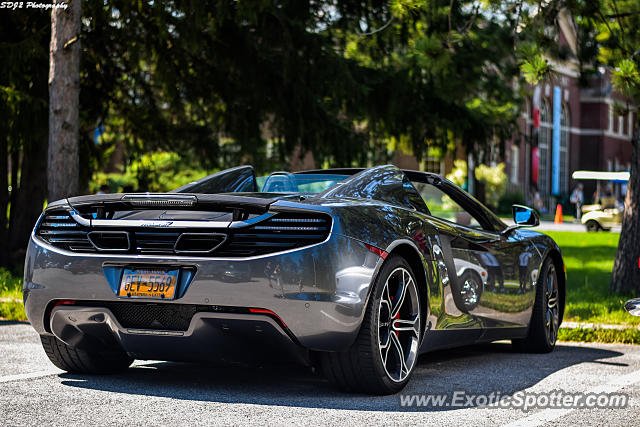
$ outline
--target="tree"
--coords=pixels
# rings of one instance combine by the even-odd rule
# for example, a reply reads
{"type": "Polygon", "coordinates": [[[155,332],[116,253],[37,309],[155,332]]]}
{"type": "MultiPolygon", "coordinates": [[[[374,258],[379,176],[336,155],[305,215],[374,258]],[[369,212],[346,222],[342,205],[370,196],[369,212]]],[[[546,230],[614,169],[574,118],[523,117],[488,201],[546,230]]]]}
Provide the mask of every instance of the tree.
{"type": "MultiPolygon", "coordinates": [[[[628,113],[630,108],[640,106],[640,4],[635,0],[585,0],[579,4],[578,12],[583,17],[581,23],[585,33],[590,36],[591,43],[599,48],[597,61],[613,68],[612,81],[614,87],[628,99],[627,105],[620,105],[615,108],[628,113]]],[[[610,285],[610,291],[620,293],[640,293],[640,157],[640,124],[636,110],[632,136],[632,153],[630,175],[625,200],[621,234],[614,264],[610,285]]]]}
{"type": "MultiPolygon", "coordinates": [[[[568,1],[553,1],[540,8],[534,18],[540,25],[528,27],[537,29],[539,40],[544,40],[546,19],[550,16],[549,10],[557,10],[565,6],[569,7],[578,25],[579,53],[583,81],[591,74],[597,72],[598,66],[603,65],[609,66],[613,70],[612,81],[614,88],[626,97],[627,104],[615,106],[619,113],[625,114],[640,104],[640,6],[636,0],[572,0],[568,1]]],[[[610,285],[610,292],[627,294],[640,292],[640,270],[639,266],[640,248],[640,122],[636,111],[631,140],[632,150],[630,177],[627,187],[621,233],[615,259],[610,285]]],[[[533,83],[549,77],[553,71],[543,56],[543,43],[532,44],[524,53],[522,68],[529,82],[533,83]]]]}
{"type": "MultiPolygon", "coordinates": [[[[578,26],[579,54],[583,81],[592,73],[597,73],[598,66],[605,65],[613,69],[612,82],[615,89],[627,98],[626,104],[614,106],[619,114],[628,114],[630,110],[640,105],[640,6],[636,0],[573,0],[565,2],[557,2],[555,7],[567,5],[576,18],[578,26]]],[[[630,177],[625,198],[622,228],[610,283],[610,292],[627,294],[640,292],[640,127],[639,116],[636,111],[632,125],[630,177]]],[[[538,50],[525,59],[523,68],[527,71],[531,80],[540,79],[552,72],[547,63],[542,60],[538,50]]]]}
{"type": "Polygon", "coordinates": [[[83,63],[100,65],[83,67],[83,95],[95,101],[81,104],[93,109],[96,98],[102,100],[102,112],[92,118],[110,124],[114,118],[124,119],[117,130],[130,148],[137,147],[170,149],[183,152],[194,151],[213,166],[219,166],[220,140],[231,139],[240,149],[244,161],[263,166],[267,134],[282,159],[295,151],[311,151],[319,163],[340,166],[370,163],[372,147],[384,147],[391,140],[410,148],[418,156],[425,155],[430,147],[452,148],[459,142],[469,149],[512,136],[520,95],[512,84],[518,73],[514,57],[516,39],[512,24],[516,11],[497,14],[498,5],[483,6],[470,0],[407,0],[356,2],[343,0],[317,2],[300,0],[240,2],[228,0],[213,0],[187,4],[162,0],[147,4],[116,1],[85,3],[87,21],[83,29],[83,63]]]}
{"type": "Polygon", "coordinates": [[[1,109],[8,119],[0,123],[0,213],[10,205],[10,220],[0,214],[0,240],[9,227],[13,253],[27,245],[29,233],[43,204],[47,184],[44,165],[49,154],[49,201],[87,190],[87,180],[113,146],[93,143],[93,131],[103,123],[116,143],[126,146],[130,158],[160,148],[199,160],[208,169],[241,162],[252,163],[260,169],[286,166],[293,151],[311,151],[319,164],[333,166],[363,165],[387,158],[388,143],[410,148],[418,157],[433,147],[448,149],[460,143],[470,150],[511,136],[521,94],[517,89],[518,70],[514,58],[516,43],[527,36],[514,31],[518,26],[518,7],[501,10],[502,0],[479,3],[469,0],[372,0],[365,2],[342,0],[237,1],[233,0],[131,2],[127,0],[87,1],[71,0],[67,9],[56,9],[49,20],[32,31],[24,18],[36,19],[36,14],[2,14],[0,30],[18,35],[14,44],[0,44],[0,69],[1,109]],[[46,46],[38,36],[50,30],[50,101],[47,105],[46,46]],[[38,135],[47,133],[47,120],[38,120],[49,107],[50,145],[38,135]],[[267,139],[273,149],[275,164],[266,164],[267,139]],[[9,175],[13,192],[5,191],[9,175]],[[34,49],[24,50],[26,41],[34,49]],[[231,151],[235,157],[222,157],[231,151]]]}
{"type": "Polygon", "coordinates": [[[351,26],[345,38],[347,42],[346,56],[354,56],[370,67],[384,71],[392,81],[385,81],[368,100],[369,109],[367,116],[377,119],[372,124],[375,133],[387,138],[393,137],[405,140],[419,159],[433,147],[441,148],[443,152],[454,149],[458,142],[479,161],[478,153],[486,150],[490,142],[498,141],[502,143],[512,137],[523,94],[517,89],[521,80],[516,61],[515,51],[520,37],[515,31],[520,11],[515,8],[508,8],[509,2],[504,1],[480,3],[472,1],[423,0],[421,1],[391,2],[388,21],[380,20],[385,14],[371,15],[365,8],[358,13],[357,5],[351,12],[351,26]]]}
{"type": "Polygon", "coordinates": [[[49,200],[52,201],[78,194],[79,146],[79,102],[80,80],[80,39],[81,17],[81,0],[56,0],[54,4],[68,6],[53,9],[51,16],[51,33],[49,79],[49,125],[48,172],[49,200]]]}
{"type": "Polygon", "coordinates": [[[0,13],[0,113],[0,207],[0,266],[20,266],[24,259],[24,252],[33,226],[41,212],[46,196],[47,185],[46,166],[47,157],[48,105],[47,69],[48,59],[48,44],[50,37],[50,17],[38,10],[27,13],[0,13]]]}

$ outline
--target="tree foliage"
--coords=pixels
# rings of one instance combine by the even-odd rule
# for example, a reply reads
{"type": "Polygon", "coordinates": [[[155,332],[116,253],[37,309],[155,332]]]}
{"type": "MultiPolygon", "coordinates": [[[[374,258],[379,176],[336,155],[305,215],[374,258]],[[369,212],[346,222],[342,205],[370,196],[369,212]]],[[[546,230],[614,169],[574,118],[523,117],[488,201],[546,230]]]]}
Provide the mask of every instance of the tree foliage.
{"type": "Polygon", "coordinates": [[[184,158],[174,152],[150,152],[142,155],[137,159],[131,162],[125,173],[109,173],[97,172],[90,184],[89,191],[95,194],[106,185],[110,193],[134,192],[168,192],[177,188],[198,180],[215,171],[206,171],[199,168],[196,162],[186,163],[184,158]]]}
{"type": "Polygon", "coordinates": [[[48,46],[50,35],[50,18],[47,14],[25,13],[0,13],[0,117],[0,232],[0,265],[21,263],[29,234],[42,208],[46,195],[46,166],[48,115],[48,90],[47,86],[48,62],[48,46]]]}
{"type": "MultiPolygon", "coordinates": [[[[585,74],[595,73],[599,65],[606,65],[612,70],[611,79],[615,90],[625,96],[626,101],[616,107],[622,115],[640,106],[640,8],[640,4],[635,0],[575,0],[571,4],[575,14],[579,16],[578,21],[590,61],[584,64],[585,74]]],[[[640,131],[637,110],[634,115],[635,120],[632,124],[632,150],[630,174],[625,201],[622,229],[610,284],[610,291],[621,293],[640,293],[640,269],[638,269],[638,253],[640,253],[640,187],[640,131]]]]}
{"type": "Polygon", "coordinates": [[[446,147],[461,141],[467,147],[511,136],[519,98],[512,85],[518,73],[514,59],[515,35],[508,20],[495,16],[495,7],[469,1],[430,0],[394,1],[246,1],[216,0],[199,2],[161,1],[146,4],[123,1],[89,2],[85,5],[84,36],[83,106],[87,106],[85,123],[109,122],[115,117],[127,118],[119,130],[128,146],[196,153],[208,167],[222,166],[219,162],[221,143],[227,137],[239,146],[244,160],[264,168],[267,140],[271,141],[282,164],[298,146],[313,153],[317,161],[331,165],[367,164],[370,160],[371,147],[391,138],[404,139],[418,157],[431,146],[446,147]]]}
{"type": "MultiPolygon", "coordinates": [[[[259,171],[274,167],[286,167],[294,153],[312,152],[318,165],[331,166],[365,165],[386,157],[389,142],[413,151],[419,158],[436,147],[442,152],[460,145],[474,154],[488,142],[511,138],[522,93],[516,55],[518,45],[528,39],[528,33],[519,32],[521,10],[509,1],[435,0],[250,0],[160,0],[149,2],[107,0],[82,2],[79,144],[81,190],[88,191],[91,174],[105,166],[115,146],[124,147],[124,167],[131,169],[145,152],[166,151],[180,154],[183,166],[211,170],[239,163],[253,163],[259,171]],[[103,125],[107,132],[95,140],[94,130],[103,125]]],[[[44,202],[47,119],[47,63],[51,17],[41,10],[2,14],[0,108],[8,119],[0,123],[0,212],[9,204],[8,184],[12,184],[11,214],[20,189],[25,188],[21,215],[11,227],[16,247],[25,247],[28,234],[44,202]],[[14,165],[7,183],[7,165],[14,165]]],[[[10,222],[0,214],[0,233],[6,233],[10,222]]]]}

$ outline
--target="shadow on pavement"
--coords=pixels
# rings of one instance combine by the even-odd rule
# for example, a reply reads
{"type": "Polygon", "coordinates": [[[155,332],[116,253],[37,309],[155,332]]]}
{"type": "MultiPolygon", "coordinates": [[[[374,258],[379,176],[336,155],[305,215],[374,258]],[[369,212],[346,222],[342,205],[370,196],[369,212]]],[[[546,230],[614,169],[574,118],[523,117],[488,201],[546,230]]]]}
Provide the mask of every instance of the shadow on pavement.
{"type": "MultiPolygon", "coordinates": [[[[209,365],[166,362],[159,362],[148,365],[130,368],[126,373],[109,376],[99,376],[60,374],[63,384],[70,387],[139,395],[143,399],[148,396],[153,396],[195,401],[210,401],[214,402],[357,410],[379,410],[442,411],[456,408],[438,407],[402,408],[398,396],[369,396],[344,393],[336,390],[320,376],[312,374],[308,369],[296,366],[283,366],[259,368],[219,367],[209,365]]],[[[544,355],[514,353],[509,344],[494,343],[431,353],[421,357],[411,382],[403,392],[408,393],[450,393],[456,390],[463,390],[469,393],[488,393],[499,390],[502,395],[509,394],[528,388],[554,373],[570,366],[586,362],[598,362],[603,359],[621,356],[619,352],[595,348],[558,345],[553,353],[544,355]]]]}

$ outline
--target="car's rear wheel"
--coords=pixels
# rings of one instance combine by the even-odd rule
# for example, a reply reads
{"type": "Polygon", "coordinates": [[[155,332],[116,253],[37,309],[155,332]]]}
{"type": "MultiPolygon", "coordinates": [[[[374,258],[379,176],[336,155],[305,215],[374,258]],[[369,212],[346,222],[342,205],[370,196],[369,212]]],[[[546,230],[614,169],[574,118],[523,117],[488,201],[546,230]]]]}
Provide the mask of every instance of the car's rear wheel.
{"type": "Polygon", "coordinates": [[[528,335],[526,338],[522,339],[513,340],[513,345],[516,350],[520,351],[538,353],[544,353],[551,352],[554,348],[557,338],[558,330],[560,322],[560,302],[559,282],[555,266],[551,258],[547,258],[543,264],[542,269],[543,274],[539,276],[539,281],[536,292],[536,297],[528,335]]]}
{"type": "Polygon", "coordinates": [[[44,351],[55,366],[70,373],[95,374],[106,374],[119,372],[127,369],[134,360],[121,350],[103,351],[93,351],[75,348],[68,345],[54,336],[48,336],[42,335],[41,340],[44,351]]]}
{"type": "Polygon", "coordinates": [[[399,391],[408,383],[418,358],[418,349],[422,331],[420,297],[415,278],[410,266],[401,256],[389,255],[375,281],[374,286],[359,333],[353,345],[346,352],[324,353],[322,359],[323,370],[330,381],[346,391],[381,395],[395,393],[399,391]]]}
{"type": "Polygon", "coordinates": [[[596,232],[601,230],[602,228],[598,222],[594,220],[588,220],[585,225],[588,232],[596,232]]]}

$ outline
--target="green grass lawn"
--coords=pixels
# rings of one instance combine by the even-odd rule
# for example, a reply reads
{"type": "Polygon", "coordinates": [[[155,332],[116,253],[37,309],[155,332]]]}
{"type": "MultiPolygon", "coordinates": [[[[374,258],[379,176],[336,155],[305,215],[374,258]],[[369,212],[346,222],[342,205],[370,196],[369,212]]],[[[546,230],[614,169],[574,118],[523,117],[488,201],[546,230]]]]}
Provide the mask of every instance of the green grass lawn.
{"type": "Polygon", "coordinates": [[[613,329],[609,329],[563,328],[559,329],[558,338],[561,341],[588,342],[610,343],[633,344],[640,344],[640,329],[630,327],[621,330],[613,329]]]}
{"type": "Polygon", "coordinates": [[[22,278],[13,276],[8,270],[0,269],[0,318],[15,320],[26,320],[26,316],[22,302],[22,278]]]}
{"type": "Polygon", "coordinates": [[[629,315],[623,308],[623,303],[632,296],[620,295],[611,295],[608,290],[611,272],[619,238],[619,233],[585,233],[563,232],[545,232],[554,239],[561,248],[567,271],[567,292],[565,316],[565,320],[570,321],[604,324],[640,325],[640,318],[629,315]]]}

